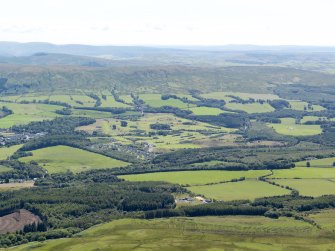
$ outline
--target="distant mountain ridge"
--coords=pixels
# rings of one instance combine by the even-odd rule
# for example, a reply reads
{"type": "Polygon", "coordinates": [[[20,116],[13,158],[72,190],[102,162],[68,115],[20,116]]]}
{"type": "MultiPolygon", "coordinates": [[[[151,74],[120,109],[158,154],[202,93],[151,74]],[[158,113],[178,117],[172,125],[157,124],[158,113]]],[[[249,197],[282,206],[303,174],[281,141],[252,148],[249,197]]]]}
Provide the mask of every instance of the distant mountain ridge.
{"type": "Polygon", "coordinates": [[[24,43],[12,42],[0,42],[0,55],[5,56],[30,56],[34,54],[43,52],[44,53],[67,54],[83,56],[97,56],[112,55],[120,57],[136,57],[140,56],[144,54],[157,53],[161,53],[169,51],[176,51],[179,49],[156,48],[152,47],[136,46],[96,46],[92,45],[72,44],[58,45],[49,43],[37,42],[24,43]]]}
{"type": "Polygon", "coordinates": [[[71,44],[58,45],[50,43],[40,42],[33,42],[25,43],[0,41],[0,56],[14,56],[18,57],[23,56],[30,56],[34,54],[43,52],[44,53],[67,54],[82,56],[99,56],[112,55],[118,57],[124,57],[128,58],[135,57],[140,57],[145,55],[165,53],[179,53],[188,51],[209,52],[244,52],[248,51],[263,52],[309,53],[319,53],[328,52],[335,53],[335,47],[307,46],[293,46],[288,45],[278,46],[243,45],[204,46],[163,46],[165,45],[140,46],[97,45],[71,44]]]}

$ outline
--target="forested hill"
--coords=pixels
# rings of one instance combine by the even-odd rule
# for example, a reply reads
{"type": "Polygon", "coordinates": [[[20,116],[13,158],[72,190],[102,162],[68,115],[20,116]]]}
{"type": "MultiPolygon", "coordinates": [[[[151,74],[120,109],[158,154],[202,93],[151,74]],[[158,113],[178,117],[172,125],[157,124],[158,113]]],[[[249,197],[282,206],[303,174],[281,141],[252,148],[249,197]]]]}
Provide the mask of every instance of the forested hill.
{"type": "Polygon", "coordinates": [[[25,66],[2,64],[0,66],[0,77],[2,80],[2,91],[6,91],[10,93],[18,93],[40,91],[51,91],[69,89],[92,89],[101,90],[116,87],[119,91],[124,93],[146,91],[162,93],[167,92],[186,92],[192,89],[204,91],[241,91],[242,89],[246,92],[271,93],[271,89],[277,85],[297,83],[295,84],[300,84],[318,86],[322,85],[327,86],[332,86],[335,82],[335,75],[318,72],[281,67],[263,66],[241,66],[219,67],[165,66],[94,67],[64,66],[25,66]]]}

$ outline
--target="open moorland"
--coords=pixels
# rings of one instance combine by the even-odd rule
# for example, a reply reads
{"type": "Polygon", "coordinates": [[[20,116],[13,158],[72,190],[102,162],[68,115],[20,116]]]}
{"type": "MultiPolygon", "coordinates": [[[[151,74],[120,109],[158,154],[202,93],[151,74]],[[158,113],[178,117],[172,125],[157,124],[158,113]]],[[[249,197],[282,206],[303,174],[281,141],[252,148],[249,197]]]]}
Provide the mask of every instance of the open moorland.
{"type": "MultiPolygon", "coordinates": [[[[323,237],[321,231],[307,223],[298,221],[288,218],[282,218],[275,220],[263,217],[202,217],[194,218],[158,219],[149,221],[141,220],[120,220],[97,226],[88,230],[73,238],[49,241],[42,243],[33,243],[16,248],[8,249],[17,251],[30,250],[82,250],[83,247],[88,250],[99,249],[118,250],[141,249],[153,249],[168,250],[172,248],[175,250],[220,250],[224,249],[247,250],[295,250],[299,249],[318,250],[330,250],[335,248],[334,244],[331,238],[323,237]],[[202,234],[197,234],[200,230],[202,234]]],[[[319,222],[324,221],[323,216],[317,214],[312,216],[317,218],[319,222]]]]}

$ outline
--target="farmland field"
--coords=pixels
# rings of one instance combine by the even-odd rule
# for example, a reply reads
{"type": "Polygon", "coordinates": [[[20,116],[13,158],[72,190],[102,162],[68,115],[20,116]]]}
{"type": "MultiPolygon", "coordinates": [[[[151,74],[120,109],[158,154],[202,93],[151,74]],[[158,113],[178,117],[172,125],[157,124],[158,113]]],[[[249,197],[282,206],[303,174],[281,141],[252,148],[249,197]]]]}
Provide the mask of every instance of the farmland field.
{"type": "Polygon", "coordinates": [[[295,124],[295,119],[291,118],[282,118],[280,124],[268,124],[268,126],[274,129],[277,133],[285,135],[296,136],[308,136],[315,135],[323,133],[322,132],[320,125],[309,125],[295,124]]]}
{"type": "Polygon", "coordinates": [[[31,102],[45,101],[45,100],[61,102],[66,103],[72,106],[76,106],[81,107],[79,106],[93,107],[95,103],[95,100],[90,97],[86,95],[70,94],[54,94],[48,95],[41,93],[30,93],[32,94],[28,94],[19,96],[9,96],[4,99],[7,100],[18,102],[22,102],[26,101],[31,102]]]}
{"type": "Polygon", "coordinates": [[[335,210],[333,209],[327,209],[329,210],[324,210],[320,212],[315,212],[308,215],[308,217],[312,219],[319,225],[324,229],[328,231],[334,232],[335,230],[335,210]]]}
{"type": "Polygon", "coordinates": [[[49,173],[57,173],[71,171],[75,173],[82,171],[93,169],[98,169],[118,167],[126,166],[127,164],[125,162],[100,155],[83,150],[66,146],[55,146],[32,151],[33,155],[34,156],[24,157],[19,160],[26,162],[35,161],[42,165],[49,173]]]}
{"type": "Polygon", "coordinates": [[[246,199],[253,200],[257,198],[282,195],[291,193],[290,191],[279,187],[268,184],[268,183],[255,180],[245,180],[247,181],[233,182],[212,185],[198,186],[192,186],[187,188],[193,193],[203,195],[208,198],[219,200],[227,201],[236,200],[241,200],[246,199]]]}
{"type": "Polygon", "coordinates": [[[133,104],[131,103],[133,103],[133,99],[132,99],[131,95],[121,95],[120,98],[127,103],[133,104]]]}
{"type": "Polygon", "coordinates": [[[51,250],[86,250],[131,250],[135,249],[148,250],[156,249],[165,250],[184,250],[228,250],[232,249],[237,250],[291,250],[295,249],[302,250],[331,250],[335,248],[333,240],[322,236],[321,231],[319,231],[308,223],[284,217],[276,220],[263,217],[227,216],[229,217],[210,217],[188,218],[165,219],[145,220],[127,219],[119,220],[104,224],[91,228],[72,238],[48,241],[41,243],[33,243],[9,249],[14,251],[34,250],[38,251],[51,250]],[[197,233],[201,229],[201,234],[197,233]]]}
{"type": "MultiPolygon", "coordinates": [[[[308,104],[307,102],[299,101],[289,101],[290,105],[291,105],[291,109],[295,110],[299,110],[302,111],[306,109],[309,110],[311,109],[308,109],[308,104]]],[[[319,105],[312,105],[312,110],[315,111],[321,111],[325,109],[325,108],[319,105]]]]}
{"type": "Polygon", "coordinates": [[[111,113],[107,112],[95,111],[91,110],[75,109],[73,111],[72,109],[72,114],[70,115],[74,116],[87,117],[99,119],[102,118],[109,118],[111,117],[111,113]]]}
{"type": "Polygon", "coordinates": [[[288,186],[293,188],[299,191],[299,194],[305,196],[311,196],[315,197],[324,195],[335,194],[335,182],[325,179],[281,179],[279,180],[275,180],[276,183],[284,186],[288,186]]]}
{"type": "Polygon", "coordinates": [[[72,106],[78,106],[93,107],[95,103],[95,100],[90,97],[86,95],[51,95],[49,99],[51,101],[58,101],[66,103],[72,106]]]}
{"type": "Polygon", "coordinates": [[[158,151],[162,150],[166,150],[186,148],[192,148],[207,147],[211,146],[211,142],[220,145],[225,144],[226,139],[217,136],[215,140],[210,139],[211,135],[226,133],[234,131],[233,129],[217,126],[202,122],[197,121],[193,121],[175,116],[176,115],[165,113],[166,114],[160,113],[152,114],[148,113],[143,116],[135,120],[127,120],[127,126],[122,128],[121,123],[122,119],[111,118],[109,119],[97,119],[96,123],[90,125],[77,128],[77,130],[83,130],[90,133],[98,131],[108,135],[113,136],[116,140],[124,142],[125,139],[135,141],[139,143],[148,143],[152,145],[154,149],[158,151]],[[151,132],[155,133],[158,130],[151,129],[150,125],[157,123],[166,124],[170,126],[171,130],[176,132],[165,135],[155,135],[155,137],[149,137],[144,133],[151,132]],[[201,134],[199,131],[204,131],[208,134],[201,134]],[[139,133],[145,134],[140,136],[139,133]]]}
{"type": "Polygon", "coordinates": [[[307,161],[303,161],[297,162],[295,164],[296,167],[306,167],[308,161],[310,163],[310,167],[334,167],[335,159],[335,157],[333,157],[331,158],[313,159],[307,161]]]}
{"type": "Polygon", "coordinates": [[[166,100],[162,100],[160,94],[141,94],[139,97],[148,105],[152,107],[172,106],[182,109],[186,109],[190,107],[192,107],[195,105],[185,103],[178,99],[175,99],[171,98],[166,100]]]}
{"type": "Polygon", "coordinates": [[[60,115],[58,115],[54,112],[62,108],[63,107],[53,105],[37,104],[24,104],[6,103],[0,102],[0,106],[6,106],[14,112],[12,114],[0,119],[0,128],[9,128],[14,125],[24,124],[28,124],[29,122],[55,118],[55,117],[60,115]]]}
{"type": "Polygon", "coordinates": [[[0,165],[0,173],[4,173],[12,170],[13,169],[5,166],[0,165]]]}
{"type": "Polygon", "coordinates": [[[142,174],[132,175],[126,175],[119,177],[131,181],[163,181],[185,185],[199,185],[211,183],[215,183],[225,181],[229,181],[233,179],[237,179],[242,177],[249,178],[256,178],[270,173],[271,172],[266,170],[244,171],[217,171],[209,170],[207,171],[190,171],[168,172],[163,172],[142,174]]]}
{"type": "Polygon", "coordinates": [[[236,96],[242,99],[246,100],[250,98],[258,100],[258,99],[265,100],[272,100],[280,98],[276,95],[272,94],[266,94],[252,93],[232,92],[212,92],[200,95],[206,98],[209,98],[221,100],[226,100],[224,101],[228,102],[234,99],[233,98],[228,96],[236,96]]]}
{"type": "Polygon", "coordinates": [[[214,116],[218,115],[222,113],[227,113],[227,111],[222,110],[218,108],[206,107],[193,107],[195,108],[190,108],[190,112],[191,110],[193,114],[198,115],[214,115],[214,116]]]}
{"type": "Polygon", "coordinates": [[[287,169],[277,170],[273,170],[273,175],[269,176],[269,178],[288,179],[300,178],[302,179],[319,178],[324,179],[322,178],[330,179],[335,178],[335,168],[317,168],[295,167],[297,168],[287,169]]]}
{"type": "Polygon", "coordinates": [[[0,160],[4,160],[11,156],[20,148],[23,146],[21,145],[13,145],[15,146],[5,147],[1,147],[0,150],[0,160]]]}
{"type": "Polygon", "coordinates": [[[270,112],[274,111],[274,108],[270,105],[267,103],[262,104],[258,103],[249,103],[245,104],[235,103],[228,103],[224,106],[227,108],[232,110],[243,111],[249,113],[263,113],[270,112]]]}
{"type": "Polygon", "coordinates": [[[131,106],[120,102],[117,102],[112,95],[106,95],[106,99],[105,99],[101,97],[101,103],[102,101],[101,107],[114,107],[118,108],[123,107],[129,107],[131,106]]]}

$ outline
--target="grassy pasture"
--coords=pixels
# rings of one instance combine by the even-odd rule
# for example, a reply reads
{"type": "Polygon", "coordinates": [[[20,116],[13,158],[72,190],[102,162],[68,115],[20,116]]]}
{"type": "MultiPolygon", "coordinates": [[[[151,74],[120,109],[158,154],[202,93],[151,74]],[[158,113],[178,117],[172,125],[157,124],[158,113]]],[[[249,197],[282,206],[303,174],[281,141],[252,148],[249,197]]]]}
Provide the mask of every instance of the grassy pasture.
{"type": "Polygon", "coordinates": [[[202,94],[201,96],[205,98],[209,98],[221,100],[226,100],[224,101],[228,102],[234,99],[228,96],[230,95],[235,96],[236,96],[242,99],[244,99],[246,100],[250,98],[256,99],[269,100],[279,99],[280,98],[276,95],[272,94],[264,94],[252,93],[232,92],[212,92],[210,93],[202,94]]]}
{"type": "Polygon", "coordinates": [[[218,165],[222,164],[223,165],[227,163],[228,163],[228,162],[216,160],[213,160],[209,161],[201,162],[193,163],[193,165],[200,166],[207,166],[205,165],[211,166],[218,165]]]}
{"type": "Polygon", "coordinates": [[[252,98],[250,99],[255,99],[270,100],[279,99],[279,97],[278,96],[273,94],[256,93],[252,93],[234,92],[225,92],[226,95],[229,95],[238,96],[239,98],[246,99],[246,100],[252,98]]]}
{"type": "Polygon", "coordinates": [[[321,120],[325,119],[325,117],[311,116],[304,116],[300,121],[300,123],[304,123],[310,121],[318,121],[320,118],[321,120]]]}
{"type": "Polygon", "coordinates": [[[291,187],[299,191],[300,195],[307,196],[311,196],[315,197],[324,195],[335,194],[335,182],[324,179],[282,179],[274,181],[278,184],[291,187]]]}
{"type": "Polygon", "coordinates": [[[300,167],[294,167],[296,168],[289,169],[273,170],[273,175],[269,176],[269,178],[288,179],[300,178],[301,179],[335,179],[335,168],[316,168],[310,167],[312,168],[300,167]]]}
{"type": "Polygon", "coordinates": [[[133,103],[133,99],[132,99],[131,95],[121,95],[120,98],[126,102],[132,104],[133,103]]]}
{"type": "Polygon", "coordinates": [[[246,104],[236,103],[228,103],[224,106],[227,108],[232,110],[243,111],[249,113],[260,113],[271,112],[275,110],[272,106],[267,103],[262,104],[258,103],[250,103],[246,104]]]}
{"type": "Polygon", "coordinates": [[[95,104],[95,100],[90,97],[86,95],[51,95],[50,97],[50,101],[58,101],[67,103],[72,106],[76,106],[78,107],[82,106],[89,107],[93,107],[95,104]],[[81,104],[82,102],[84,104],[81,104]],[[79,103],[80,101],[81,103],[79,103]]]}
{"type": "Polygon", "coordinates": [[[194,115],[212,115],[216,116],[222,113],[227,113],[227,111],[222,110],[218,108],[208,107],[193,107],[195,108],[190,108],[190,112],[191,110],[194,115]]]}
{"type": "Polygon", "coordinates": [[[282,118],[280,124],[270,124],[272,123],[266,124],[270,127],[274,129],[277,133],[285,135],[294,136],[308,136],[320,134],[322,133],[322,129],[321,129],[320,125],[309,125],[295,124],[295,119],[293,118],[282,118]]]}
{"type": "MultiPolygon", "coordinates": [[[[308,104],[309,103],[302,101],[293,100],[289,101],[289,102],[291,106],[291,108],[290,109],[303,111],[304,109],[305,111],[305,107],[308,108],[308,104]]],[[[319,105],[312,105],[313,111],[320,111],[325,110],[325,108],[319,105]]],[[[308,110],[310,109],[306,109],[308,110]]]]}
{"type": "Polygon", "coordinates": [[[27,124],[33,121],[39,121],[48,119],[52,119],[59,115],[55,113],[56,110],[60,110],[63,107],[53,105],[39,104],[24,104],[8,103],[0,102],[0,106],[6,106],[14,112],[12,114],[0,119],[0,128],[9,128],[14,125],[23,124],[27,124]]]}
{"type": "MultiPolygon", "coordinates": [[[[295,165],[297,167],[306,167],[308,161],[310,163],[310,167],[334,167],[333,164],[335,163],[335,157],[332,157],[330,158],[314,159],[312,160],[296,162],[295,165]]],[[[334,168],[334,172],[335,172],[335,168],[334,168]]]]}
{"type": "Polygon", "coordinates": [[[335,209],[330,209],[326,210],[323,210],[320,212],[309,214],[308,217],[312,219],[319,225],[324,229],[328,231],[334,232],[335,230],[335,209]]]}
{"type": "Polygon", "coordinates": [[[290,191],[279,187],[268,184],[268,183],[256,180],[247,180],[239,182],[232,182],[212,185],[198,186],[189,187],[188,189],[192,192],[198,194],[204,195],[205,197],[214,199],[219,200],[229,201],[234,200],[241,200],[246,199],[253,200],[257,198],[263,197],[283,195],[291,193],[290,191]]]}
{"type": "Polygon", "coordinates": [[[93,169],[98,169],[119,167],[126,166],[128,163],[118,160],[114,159],[98,154],[79,149],[66,146],[53,146],[55,147],[50,147],[36,150],[32,151],[33,156],[31,156],[20,158],[20,161],[28,162],[31,161],[35,161],[37,162],[50,173],[57,173],[69,171],[76,173],[93,169]]]}
{"type": "Polygon", "coordinates": [[[46,241],[41,243],[31,243],[16,247],[10,248],[7,250],[26,251],[31,250],[42,251],[51,250],[55,251],[66,250],[76,251],[87,250],[183,250],[188,251],[197,250],[201,251],[218,250],[272,250],[276,251],[283,250],[333,250],[335,246],[333,239],[322,236],[321,232],[311,225],[305,222],[283,217],[278,219],[272,219],[263,217],[229,216],[224,217],[206,217],[184,218],[156,219],[152,220],[124,219],[118,220],[93,227],[71,238],[46,241]]]}
{"type": "Polygon", "coordinates": [[[229,102],[232,100],[234,100],[233,98],[226,96],[228,94],[224,92],[212,92],[210,93],[202,94],[200,95],[204,98],[212,99],[223,100],[228,103],[229,102]]]}
{"type": "Polygon", "coordinates": [[[12,155],[21,147],[23,146],[21,145],[13,145],[15,146],[5,147],[1,147],[0,150],[0,160],[5,160],[12,155]]]}
{"type": "Polygon", "coordinates": [[[96,123],[88,126],[89,127],[80,127],[84,130],[90,129],[91,130],[96,130],[100,128],[103,132],[109,135],[119,135],[132,134],[132,131],[136,130],[140,130],[148,132],[153,130],[150,128],[150,124],[161,123],[170,125],[172,130],[179,130],[185,132],[192,132],[200,130],[207,131],[212,131],[217,133],[230,132],[234,130],[228,128],[210,125],[210,124],[202,122],[188,120],[188,119],[179,118],[172,114],[167,114],[158,113],[154,114],[146,114],[142,117],[137,120],[126,120],[128,123],[127,127],[120,127],[121,119],[116,119],[112,118],[108,119],[98,119],[96,123]],[[114,131],[111,127],[116,124],[116,128],[114,131]]]}
{"type": "MultiPolygon", "coordinates": [[[[79,130],[83,130],[91,133],[94,131],[99,131],[111,136],[118,141],[123,137],[122,142],[125,140],[123,139],[135,141],[138,143],[150,143],[156,151],[165,151],[173,149],[206,147],[211,146],[213,141],[210,136],[214,134],[222,134],[233,131],[232,129],[216,126],[201,122],[193,121],[177,117],[172,114],[158,114],[146,114],[135,121],[131,120],[126,120],[128,123],[127,127],[121,127],[121,119],[116,119],[112,118],[108,119],[98,119],[94,124],[77,128],[79,130]],[[156,123],[168,124],[175,133],[165,136],[157,135],[150,137],[146,136],[146,134],[142,135],[138,135],[138,132],[146,133],[151,132],[157,131],[150,129],[150,124],[154,124],[156,123]],[[205,131],[210,133],[210,135],[206,135],[197,131],[205,131]],[[112,129],[114,124],[117,129],[112,129]]],[[[221,145],[226,143],[227,139],[217,136],[214,143],[221,145]]]]}
{"type": "Polygon", "coordinates": [[[243,177],[248,178],[256,178],[260,176],[265,175],[270,173],[270,171],[266,170],[239,171],[223,171],[208,170],[204,171],[190,171],[168,172],[163,172],[151,173],[132,175],[124,175],[119,177],[131,181],[163,181],[185,185],[201,185],[211,183],[216,183],[226,181],[243,177]]]}
{"type": "Polygon", "coordinates": [[[3,173],[8,172],[14,169],[4,166],[0,165],[0,173],[3,173]]]}
{"type": "Polygon", "coordinates": [[[108,118],[112,117],[111,113],[107,112],[95,111],[91,110],[73,109],[72,108],[72,112],[71,116],[73,116],[88,117],[97,119],[104,118],[108,118]]]}
{"type": "Polygon", "coordinates": [[[171,98],[166,100],[162,100],[160,94],[142,94],[138,96],[148,105],[152,107],[156,107],[169,106],[176,107],[182,109],[188,109],[189,107],[193,107],[196,105],[185,103],[178,99],[173,99],[171,98]]]}
{"type": "Polygon", "coordinates": [[[130,107],[132,106],[119,102],[117,102],[112,95],[106,95],[106,100],[101,97],[100,96],[101,100],[101,107],[108,107],[123,108],[130,107]]]}
{"type": "Polygon", "coordinates": [[[56,94],[48,95],[40,93],[32,93],[28,94],[19,96],[7,96],[2,98],[2,99],[16,102],[26,101],[30,102],[37,101],[42,101],[46,100],[62,102],[66,103],[72,106],[76,106],[81,107],[79,106],[93,107],[95,104],[95,100],[88,96],[84,94],[83,95],[77,94],[56,94]]]}
{"type": "Polygon", "coordinates": [[[195,98],[191,95],[187,94],[177,94],[177,97],[182,98],[186,98],[191,101],[197,101],[199,100],[195,98]]]}

